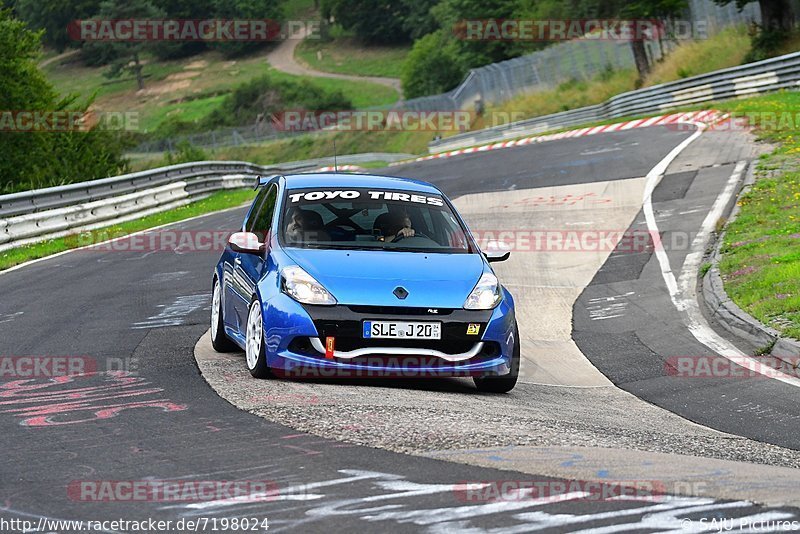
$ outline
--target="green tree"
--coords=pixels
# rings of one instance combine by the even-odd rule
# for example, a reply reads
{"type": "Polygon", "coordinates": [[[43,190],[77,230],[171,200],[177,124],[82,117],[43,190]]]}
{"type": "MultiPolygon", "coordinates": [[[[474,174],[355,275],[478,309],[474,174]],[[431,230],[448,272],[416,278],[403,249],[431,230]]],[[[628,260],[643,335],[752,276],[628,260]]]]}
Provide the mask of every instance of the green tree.
{"type": "MultiPolygon", "coordinates": [[[[142,57],[144,52],[152,50],[157,43],[153,41],[114,41],[106,43],[107,42],[92,43],[91,46],[106,51],[111,59],[108,71],[104,75],[109,78],[118,78],[127,72],[136,78],[139,90],[144,89],[144,79],[142,57]]],[[[165,13],[156,7],[148,0],[106,0],[101,3],[99,13],[95,18],[102,20],[128,20],[132,19],[145,20],[162,19],[166,17],[165,13]]]]}
{"type": "Polygon", "coordinates": [[[515,57],[526,49],[518,43],[506,41],[464,40],[458,30],[465,21],[508,18],[521,11],[520,4],[525,0],[441,0],[426,9],[422,7],[420,12],[412,11],[407,20],[412,21],[416,17],[426,18],[419,13],[426,13],[434,20],[438,29],[417,40],[404,64],[402,77],[404,94],[409,98],[442,92],[453,88],[461,81],[469,69],[515,57]]]}
{"type": "MultiPolygon", "coordinates": [[[[584,0],[536,0],[530,1],[520,0],[518,4],[510,18],[526,20],[575,20],[606,19],[615,18],[618,9],[614,1],[584,0]]],[[[515,42],[506,51],[510,57],[531,53],[546,47],[555,43],[540,41],[531,42],[515,42]]]]}
{"type": "MultiPolygon", "coordinates": [[[[9,10],[0,11],[0,93],[0,110],[23,110],[46,109],[56,100],[56,94],[35,66],[39,55],[39,41],[43,32],[36,33],[29,31],[24,22],[12,19],[9,10]]],[[[30,155],[42,155],[50,148],[46,134],[32,133],[0,132],[0,190],[11,191],[14,184],[24,178],[22,170],[26,168],[34,179],[42,174],[47,167],[46,162],[30,155]]]]}
{"type": "MultiPolygon", "coordinates": [[[[281,21],[283,12],[280,3],[273,0],[213,0],[214,17],[221,19],[265,19],[273,21],[281,21]]],[[[243,55],[264,47],[268,43],[260,42],[236,41],[213,43],[213,46],[227,56],[232,57],[243,55]]]]}
{"type": "Polygon", "coordinates": [[[462,62],[456,41],[443,30],[439,30],[416,41],[403,66],[402,77],[403,92],[406,98],[412,98],[439,93],[449,90],[456,86],[462,79],[467,70],[462,62]]]}
{"type": "MultiPolygon", "coordinates": [[[[758,0],[762,22],[761,25],[764,30],[771,31],[781,31],[786,32],[792,30],[795,26],[794,12],[791,0],[758,0]]],[[[726,5],[734,1],[737,8],[741,10],[752,0],[715,0],[716,4],[726,5]]]]}
{"type": "Polygon", "coordinates": [[[352,30],[359,39],[366,43],[387,44],[405,42],[409,41],[409,32],[404,29],[404,22],[410,11],[409,6],[411,2],[407,0],[324,0],[322,4],[322,13],[325,18],[333,17],[335,22],[348,30],[352,30]]]}
{"type": "MultiPolygon", "coordinates": [[[[687,0],[638,0],[632,1],[628,0],[622,3],[617,15],[622,19],[652,19],[662,21],[676,16],[685,11],[688,6],[687,0]]],[[[646,52],[644,39],[636,37],[630,42],[640,81],[642,81],[649,72],[651,67],[649,59],[646,52]]]]}
{"type": "Polygon", "coordinates": [[[473,41],[457,38],[456,31],[462,21],[471,20],[502,19],[509,18],[514,13],[518,6],[519,0],[444,0],[431,9],[441,29],[454,39],[461,62],[468,68],[473,68],[500,61],[516,56],[515,50],[519,44],[511,41],[497,40],[486,41],[482,40],[473,41]]]}
{"type": "Polygon", "coordinates": [[[62,51],[69,46],[79,44],[68,34],[68,27],[72,21],[90,17],[96,13],[99,8],[100,0],[17,0],[15,6],[17,17],[28,23],[31,28],[45,30],[42,40],[47,45],[62,51]]]}
{"type": "MultiPolygon", "coordinates": [[[[117,172],[125,167],[121,141],[110,132],[95,129],[89,132],[66,131],[62,132],[0,132],[0,191],[7,192],[104,177],[117,172]]],[[[36,66],[40,55],[40,40],[42,33],[29,30],[24,22],[14,19],[9,10],[0,10],[0,110],[35,111],[45,112],[62,110],[81,111],[86,110],[86,104],[79,106],[74,96],[61,99],[36,66]]]]}
{"type": "MultiPolygon", "coordinates": [[[[158,0],[157,6],[163,10],[168,18],[182,20],[199,20],[209,18],[214,12],[213,0],[158,0]]],[[[175,59],[194,55],[207,50],[206,44],[198,41],[187,41],[183,42],[159,42],[153,46],[153,52],[159,59],[175,59]]]]}
{"type": "Polygon", "coordinates": [[[405,33],[410,39],[415,40],[438,29],[438,24],[436,19],[432,12],[432,8],[438,4],[440,0],[401,0],[405,7],[405,15],[402,24],[402,28],[405,33]]]}
{"type": "MultiPolygon", "coordinates": [[[[792,0],[759,0],[761,23],[758,33],[753,36],[751,50],[744,60],[749,61],[756,61],[774,56],[777,50],[790,36],[795,26],[795,16],[792,0]]],[[[741,0],[715,0],[717,4],[724,5],[734,2],[739,11],[749,2],[741,0]]]]}

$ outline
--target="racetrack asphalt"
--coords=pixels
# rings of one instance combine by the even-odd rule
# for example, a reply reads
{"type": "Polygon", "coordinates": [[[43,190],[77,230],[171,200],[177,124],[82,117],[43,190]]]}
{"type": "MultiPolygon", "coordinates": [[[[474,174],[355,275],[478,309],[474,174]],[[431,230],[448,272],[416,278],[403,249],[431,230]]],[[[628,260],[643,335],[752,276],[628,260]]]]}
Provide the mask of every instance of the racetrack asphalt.
{"type": "MultiPolygon", "coordinates": [[[[219,252],[82,251],[67,254],[0,275],[0,356],[79,356],[92,372],[64,380],[0,381],[0,441],[7,458],[0,468],[3,518],[129,519],[245,516],[270,519],[270,530],[336,531],[340,530],[397,531],[476,529],[576,531],[583,528],[638,528],[648,531],[678,528],[681,520],[706,515],[800,519],[797,509],[765,509],[743,500],[723,501],[698,497],[667,497],[658,502],[580,499],[563,501],[520,499],[486,503],[465,502],[459,488],[464,481],[521,480],[553,481],[539,472],[494,469],[403,454],[316,436],[238,410],[216,395],[201,377],[192,356],[197,342],[207,329],[211,271],[219,252]],[[68,488],[80,481],[148,480],[270,480],[283,492],[261,502],[218,501],[194,503],[155,502],[151,499],[101,502],[83,500],[68,488]]],[[[691,132],[649,128],[407,165],[386,172],[432,180],[450,195],[615,181],[641,177],[691,132]]],[[[575,338],[584,354],[612,381],[644,398],[648,380],[621,381],[614,370],[626,367],[613,359],[620,346],[598,347],[597,325],[585,326],[578,319],[580,300],[576,303],[575,338]]],[[[655,388],[657,398],[687,396],[709,414],[709,427],[720,428],[727,422],[712,417],[715,404],[704,400],[703,390],[677,381],[670,387],[655,388]]],[[[243,210],[235,210],[178,224],[174,228],[189,231],[236,229],[243,210]]],[[[514,396],[525,393],[525,387],[507,397],[481,396],[461,388],[455,394],[498,409],[497,421],[509,415],[514,396]]],[[[793,421],[784,421],[784,431],[766,436],[796,450],[789,438],[793,421]]],[[[666,302],[650,313],[675,321],[666,302]]],[[[769,380],[752,385],[751,395],[776,387],[769,380]]],[[[742,424],[731,433],[746,436],[759,426],[742,424]]],[[[604,289],[596,276],[586,292],[604,289]]],[[[427,426],[425,418],[410,412],[406,417],[427,426]]],[[[709,175],[708,195],[719,178],[709,175]]],[[[797,393],[786,389],[787,400],[797,393]]],[[[759,422],[759,411],[750,418],[759,422]]]]}

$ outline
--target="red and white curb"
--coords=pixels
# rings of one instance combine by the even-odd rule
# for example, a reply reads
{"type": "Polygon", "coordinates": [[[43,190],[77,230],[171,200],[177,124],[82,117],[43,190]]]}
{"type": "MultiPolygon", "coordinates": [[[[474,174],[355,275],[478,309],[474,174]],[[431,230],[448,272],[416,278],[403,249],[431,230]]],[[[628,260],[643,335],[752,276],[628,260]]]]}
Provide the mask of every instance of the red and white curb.
{"type": "Polygon", "coordinates": [[[333,166],[327,166],[319,168],[312,172],[336,172],[341,171],[358,172],[362,172],[366,170],[361,167],[354,165],[340,165],[335,167],[333,166]]]}
{"type": "Polygon", "coordinates": [[[655,126],[660,126],[683,122],[703,122],[710,126],[729,117],[729,114],[714,110],[700,111],[677,113],[627,121],[613,124],[590,127],[566,131],[553,134],[538,135],[509,141],[492,143],[480,146],[444,152],[418,158],[390,164],[392,166],[435,159],[446,158],[461,155],[544,142],[569,138],[574,138],[603,133],[655,126]]]}

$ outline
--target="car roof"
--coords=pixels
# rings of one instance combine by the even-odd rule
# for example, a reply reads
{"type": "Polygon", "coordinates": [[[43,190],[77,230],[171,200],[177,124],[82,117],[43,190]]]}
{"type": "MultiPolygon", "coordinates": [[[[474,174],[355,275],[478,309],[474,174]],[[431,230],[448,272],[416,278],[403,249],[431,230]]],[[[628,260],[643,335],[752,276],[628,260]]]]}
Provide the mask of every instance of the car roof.
{"type": "Polygon", "coordinates": [[[328,173],[320,172],[318,173],[305,173],[284,175],[287,189],[302,189],[318,187],[355,188],[379,188],[410,191],[433,194],[441,194],[440,190],[433,185],[423,181],[399,177],[379,175],[340,173],[332,172],[328,173]]]}

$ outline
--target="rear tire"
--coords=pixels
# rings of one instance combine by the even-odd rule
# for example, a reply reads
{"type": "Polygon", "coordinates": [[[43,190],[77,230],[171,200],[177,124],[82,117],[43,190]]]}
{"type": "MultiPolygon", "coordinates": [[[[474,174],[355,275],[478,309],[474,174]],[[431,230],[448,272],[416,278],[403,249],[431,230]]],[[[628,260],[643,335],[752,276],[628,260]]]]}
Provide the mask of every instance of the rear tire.
{"type": "Polygon", "coordinates": [[[264,341],[262,307],[258,298],[254,298],[248,316],[246,334],[246,362],[248,369],[253,377],[260,379],[265,379],[273,376],[267,364],[266,355],[266,344],[264,341]]]}
{"type": "Polygon", "coordinates": [[[214,350],[221,353],[226,353],[241,350],[233,341],[229,339],[225,333],[224,326],[222,300],[221,289],[219,281],[215,278],[212,295],[211,330],[211,339],[214,350]]]}
{"type": "Polygon", "coordinates": [[[519,333],[517,325],[515,324],[514,332],[515,342],[511,362],[511,371],[508,375],[497,376],[474,377],[473,380],[477,389],[482,392],[489,393],[506,393],[512,390],[515,386],[518,379],[520,363],[520,344],[519,333]]]}

